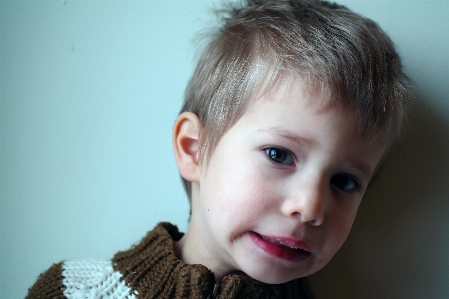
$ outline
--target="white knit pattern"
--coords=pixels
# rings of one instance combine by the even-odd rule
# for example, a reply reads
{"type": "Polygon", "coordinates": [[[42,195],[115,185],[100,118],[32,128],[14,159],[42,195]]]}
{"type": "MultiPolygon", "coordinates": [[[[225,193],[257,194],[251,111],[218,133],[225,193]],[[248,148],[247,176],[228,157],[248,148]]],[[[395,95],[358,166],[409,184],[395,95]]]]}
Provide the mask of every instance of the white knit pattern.
{"type": "Polygon", "coordinates": [[[136,299],[137,291],[132,292],[131,288],[126,285],[124,281],[120,280],[122,276],[121,272],[114,271],[111,263],[109,260],[97,259],[86,259],[82,260],[74,260],[63,262],[63,283],[65,286],[64,294],[67,299],[117,299],[119,298],[136,299]]]}

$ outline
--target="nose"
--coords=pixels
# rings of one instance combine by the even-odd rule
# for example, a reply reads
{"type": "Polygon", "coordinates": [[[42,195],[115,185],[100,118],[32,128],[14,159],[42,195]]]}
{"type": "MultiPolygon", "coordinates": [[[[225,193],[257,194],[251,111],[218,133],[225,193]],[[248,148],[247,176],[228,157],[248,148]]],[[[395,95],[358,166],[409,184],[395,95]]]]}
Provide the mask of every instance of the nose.
{"type": "Polygon", "coordinates": [[[283,214],[288,216],[297,218],[304,223],[308,223],[313,226],[320,226],[324,221],[324,216],[326,193],[325,183],[318,179],[314,180],[308,180],[306,182],[296,186],[285,199],[281,208],[283,214]]]}

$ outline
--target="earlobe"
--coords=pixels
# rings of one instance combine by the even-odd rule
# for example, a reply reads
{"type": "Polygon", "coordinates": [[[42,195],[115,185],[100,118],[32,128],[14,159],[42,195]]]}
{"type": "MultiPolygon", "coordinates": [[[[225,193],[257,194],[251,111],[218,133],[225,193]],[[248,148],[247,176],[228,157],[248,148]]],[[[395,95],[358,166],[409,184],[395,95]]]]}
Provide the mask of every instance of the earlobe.
{"type": "Polygon", "coordinates": [[[199,182],[200,177],[199,156],[199,137],[202,127],[199,118],[194,113],[188,112],[184,112],[178,116],[173,128],[173,143],[175,158],[181,176],[185,179],[191,182],[199,182]]]}

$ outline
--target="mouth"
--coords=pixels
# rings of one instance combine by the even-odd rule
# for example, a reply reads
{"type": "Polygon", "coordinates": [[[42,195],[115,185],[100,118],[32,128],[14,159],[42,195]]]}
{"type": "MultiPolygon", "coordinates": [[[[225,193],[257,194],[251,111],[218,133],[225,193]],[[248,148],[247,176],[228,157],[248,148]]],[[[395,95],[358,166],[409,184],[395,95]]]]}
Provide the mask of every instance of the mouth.
{"type": "Polygon", "coordinates": [[[302,242],[296,241],[290,239],[284,238],[275,238],[262,235],[254,232],[250,232],[249,235],[254,244],[260,248],[267,253],[285,260],[292,261],[302,261],[308,258],[311,254],[308,250],[306,245],[302,242]]]}

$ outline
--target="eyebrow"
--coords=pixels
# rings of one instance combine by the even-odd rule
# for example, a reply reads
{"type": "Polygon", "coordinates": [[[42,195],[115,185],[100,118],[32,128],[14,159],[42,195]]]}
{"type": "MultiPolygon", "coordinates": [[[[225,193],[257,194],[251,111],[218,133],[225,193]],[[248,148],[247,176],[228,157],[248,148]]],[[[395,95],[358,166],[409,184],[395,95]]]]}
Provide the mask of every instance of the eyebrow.
{"type": "MultiPolygon", "coordinates": [[[[267,133],[271,135],[275,135],[289,140],[298,144],[304,144],[313,145],[318,143],[317,141],[311,138],[303,137],[296,134],[294,132],[277,127],[274,127],[266,129],[260,129],[255,132],[267,133]]],[[[374,171],[368,164],[352,160],[349,162],[349,167],[359,169],[363,173],[370,179],[373,177],[374,171]]]]}
{"type": "Polygon", "coordinates": [[[299,144],[311,144],[309,145],[317,144],[317,141],[313,139],[297,135],[291,131],[287,130],[277,127],[274,127],[266,129],[261,129],[257,130],[257,132],[268,133],[268,134],[278,136],[299,144]]]}

